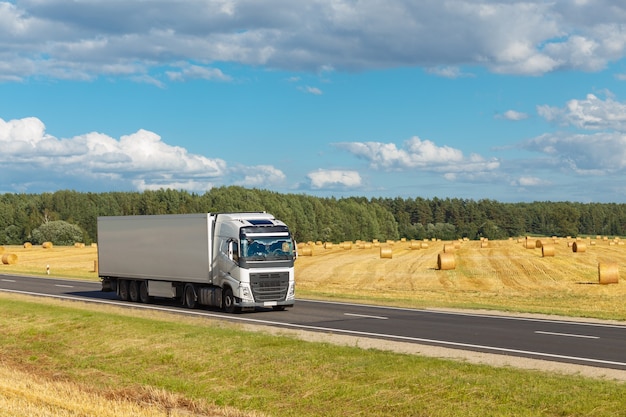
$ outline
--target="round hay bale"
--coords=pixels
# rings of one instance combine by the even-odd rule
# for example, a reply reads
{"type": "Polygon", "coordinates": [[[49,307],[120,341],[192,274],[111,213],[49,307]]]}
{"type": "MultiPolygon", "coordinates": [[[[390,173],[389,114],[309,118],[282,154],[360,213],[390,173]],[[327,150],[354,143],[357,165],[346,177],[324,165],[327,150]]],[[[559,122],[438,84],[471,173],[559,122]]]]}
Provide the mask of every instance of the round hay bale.
{"type": "Polygon", "coordinates": [[[409,248],[413,250],[416,249],[420,249],[421,247],[421,242],[415,241],[414,240],[410,242],[409,248]]]}
{"type": "Polygon", "coordinates": [[[313,248],[310,246],[305,246],[301,249],[300,254],[303,256],[313,256],[313,248]]]}
{"type": "Polygon", "coordinates": [[[555,250],[554,245],[550,244],[542,244],[542,256],[545,257],[551,257],[555,256],[555,250]]]}
{"type": "Polygon", "coordinates": [[[442,252],[438,254],[437,264],[437,268],[440,270],[450,270],[455,269],[455,258],[453,254],[449,253],[442,252]]]}
{"type": "Polygon", "coordinates": [[[373,243],[371,242],[366,242],[362,244],[364,249],[371,249],[373,245],[373,243]]]}
{"type": "Polygon", "coordinates": [[[347,241],[342,243],[342,248],[346,250],[351,250],[353,245],[351,241],[347,241]]]}
{"type": "Polygon", "coordinates": [[[572,248],[573,252],[578,252],[576,253],[584,252],[586,251],[586,247],[585,243],[579,242],[574,242],[572,246],[572,248]]]}
{"type": "Polygon", "coordinates": [[[390,246],[380,247],[380,258],[384,258],[391,259],[393,254],[393,250],[390,246]]]}
{"type": "Polygon", "coordinates": [[[333,243],[331,242],[327,242],[324,244],[324,248],[327,249],[332,249],[333,247],[333,243]]]}
{"type": "Polygon", "coordinates": [[[444,244],[443,248],[443,252],[446,253],[450,253],[454,252],[456,248],[454,245],[455,244],[444,244]]]}
{"type": "Polygon", "coordinates": [[[538,248],[542,248],[543,244],[543,241],[541,240],[536,240],[535,243],[535,248],[540,249],[538,248]]]}
{"type": "Polygon", "coordinates": [[[28,249],[32,247],[32,243],[30,242],[25,242],[23,245],[24,248],[28,249]]]}
{"type": "Polygon", "coordinates": [[[429,244],[425,242],[422,242],[420,246],[421,246],[422,249],[425,249],[429,247],[429,244]]]}
{"type": "Polygon", "coordinates": [[[535,241],[527,240],[526,243],[526,248],[529,249],[535,249],[536,247],[536,243],[535,241]]]}
{"type": "Polygon", "coordinates": [[[618,264],[613,262],[598,263],[598,268],[599,284],[613,284],[613,283],[617,284],[619,281],[619,273],[618,264]]]}
{"type": "Polygon", "coordinates": [[[51,249],[53,246],[52,242],[47,241],[49,242],[45,242],[42,244],[42,248],[47,249],[51,249]]]}
{"type": "Polygon", "coordinates": [[[2,263],[6,265],[13,265],[17,263],[18,258],[16,254],[11,253],[7,253],[3,255],[2,256],[2,263]]]}

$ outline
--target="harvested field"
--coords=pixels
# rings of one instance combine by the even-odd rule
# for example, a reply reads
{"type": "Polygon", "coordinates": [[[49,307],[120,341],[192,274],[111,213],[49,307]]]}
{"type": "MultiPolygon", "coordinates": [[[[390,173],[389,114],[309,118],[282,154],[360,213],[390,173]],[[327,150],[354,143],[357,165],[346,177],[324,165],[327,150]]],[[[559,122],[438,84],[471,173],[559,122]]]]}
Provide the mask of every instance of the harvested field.
{"type": "Polygon", "coordinates": [[[599,262],[615,262],[622,273],[626,271],[626,248],[621,245],[611,245],[601,241],[593,245],[587,240],[587,251],[580,253],[573,252],[566,239],[556,239],[553,244],[554,256],[544,257],[541,248],[527,250],[525,243],[512,240],[489,241],[487,248],[478,241],[462,241],[454,252],[455,270],[439,270],[437,266],[438,255],[449,242],[429,242],[428,248],[411,249],[411,243],[397,242],[393,248],[393,259],[381,259],[377,249],[358,249],[350,251],[318,249],[313,257],[300,257],[297,261],[297,286],[300,296],[370,301],[413,307],[448,307],[497,309],[507,311],[559,314],[583,317],[608,318],[626,320],[626,305],[623,301],[626,294],[626,286],[622,280],[617,284],[599,285],[598,266],[599,262]]]}
{"type": "MultiPolygon", "coordinates": [[[[527,249],[525,240],[491,240],[486,248],[480,241],[424,242],[416,249],[415,242],[394,242],[392,257],[382,258],[379,245],[353,244],[349,242],[338,245],[318,245],[306,256],[300,256],[296,262],[297,295],[301,298],[331,299],[423,308],[475,308],[519,312],[542,313],[608,319],[626,320],[626,247],[613,240],[589,239],[576,241],[578,246],[585,244],[585,252],[572,252],[572,239],[549,239],[554,249],[554,256],[544,257],[541,248],[527,249]],[[599,285],[598,263],[615,263],[620,277],[617,284],[599,285]],[[438,254],[453,242],[455,247],[453,252],[455,269],[438,270],[438,254]],[[344,249],[350,244],[351,250],[344,249]]],[[[50,266],[50,276],[75,278],[98,279],[95,267],[97,247],[55,246],[46,250],[41,247],[5,246],[6,252],[15,253],[19,260],[15,265],[0,265],[0,272],[46,276],[46,268],[50,266]]]]}

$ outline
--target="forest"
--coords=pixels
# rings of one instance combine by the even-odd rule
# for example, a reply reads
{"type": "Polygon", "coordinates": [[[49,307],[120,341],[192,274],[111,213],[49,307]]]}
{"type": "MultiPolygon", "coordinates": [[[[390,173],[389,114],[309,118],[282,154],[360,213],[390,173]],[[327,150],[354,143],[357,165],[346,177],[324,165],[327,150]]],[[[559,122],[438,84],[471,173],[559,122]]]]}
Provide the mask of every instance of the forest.
{"type": "Polygon", "coordinates": [[[67,190],[38,194],[19,194],[7,193],[0,195],[0,244],[10,245],[28,242],[39,244],[50,239],[54,244],[97,243],[97,216],[255,211],[266,211],[286,222],[298,242],[313,241],[336,242],[361,240],[433,239],[451,240],[461,238],[477,239],[481,238],[496,239],[528,235],[551,236],[580,236],[585,235],[624,236],[626,228],[626,204],[561,202],[506,203],[490,200],[400,198],[331,197],[325,198],[301,194],[282,194],[266,190],[230,186],[214,188],[202,195],[181,190],[163,189],[154,191],[89,193],[67,190]]]}

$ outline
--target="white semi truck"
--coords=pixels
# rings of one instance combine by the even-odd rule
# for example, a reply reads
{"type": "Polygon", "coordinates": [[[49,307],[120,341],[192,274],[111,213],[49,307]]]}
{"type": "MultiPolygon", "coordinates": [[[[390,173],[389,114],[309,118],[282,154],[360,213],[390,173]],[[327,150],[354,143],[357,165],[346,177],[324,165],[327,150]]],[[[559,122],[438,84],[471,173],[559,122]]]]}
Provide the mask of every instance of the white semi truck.
{"type": "Polygon", "coordinates": [[[121,300],[148,303],[155,297],[175,299],[190,308],[203,305],[221,308],[230,313],[262,307],[270,307],[280,311],[295,304],[294,262],[296,257],[295,243],[287,226],[269,213],[250,213],[237,213],[117,216],[98,217],[98,271],[103,291],[115,291],[121,300]]]}

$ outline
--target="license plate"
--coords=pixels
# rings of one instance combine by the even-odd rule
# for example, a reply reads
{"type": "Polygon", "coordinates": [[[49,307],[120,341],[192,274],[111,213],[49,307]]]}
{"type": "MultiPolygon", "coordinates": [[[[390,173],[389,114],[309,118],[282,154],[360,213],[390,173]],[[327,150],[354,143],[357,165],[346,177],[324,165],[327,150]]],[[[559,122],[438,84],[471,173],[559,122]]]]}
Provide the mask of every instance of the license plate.
{"type": "Polygon", "coordinates": [[[270,301],[268,302],[264,302],[263,305],[266,306],[275,306],[277,305],[277,301],[270,301]]]}

